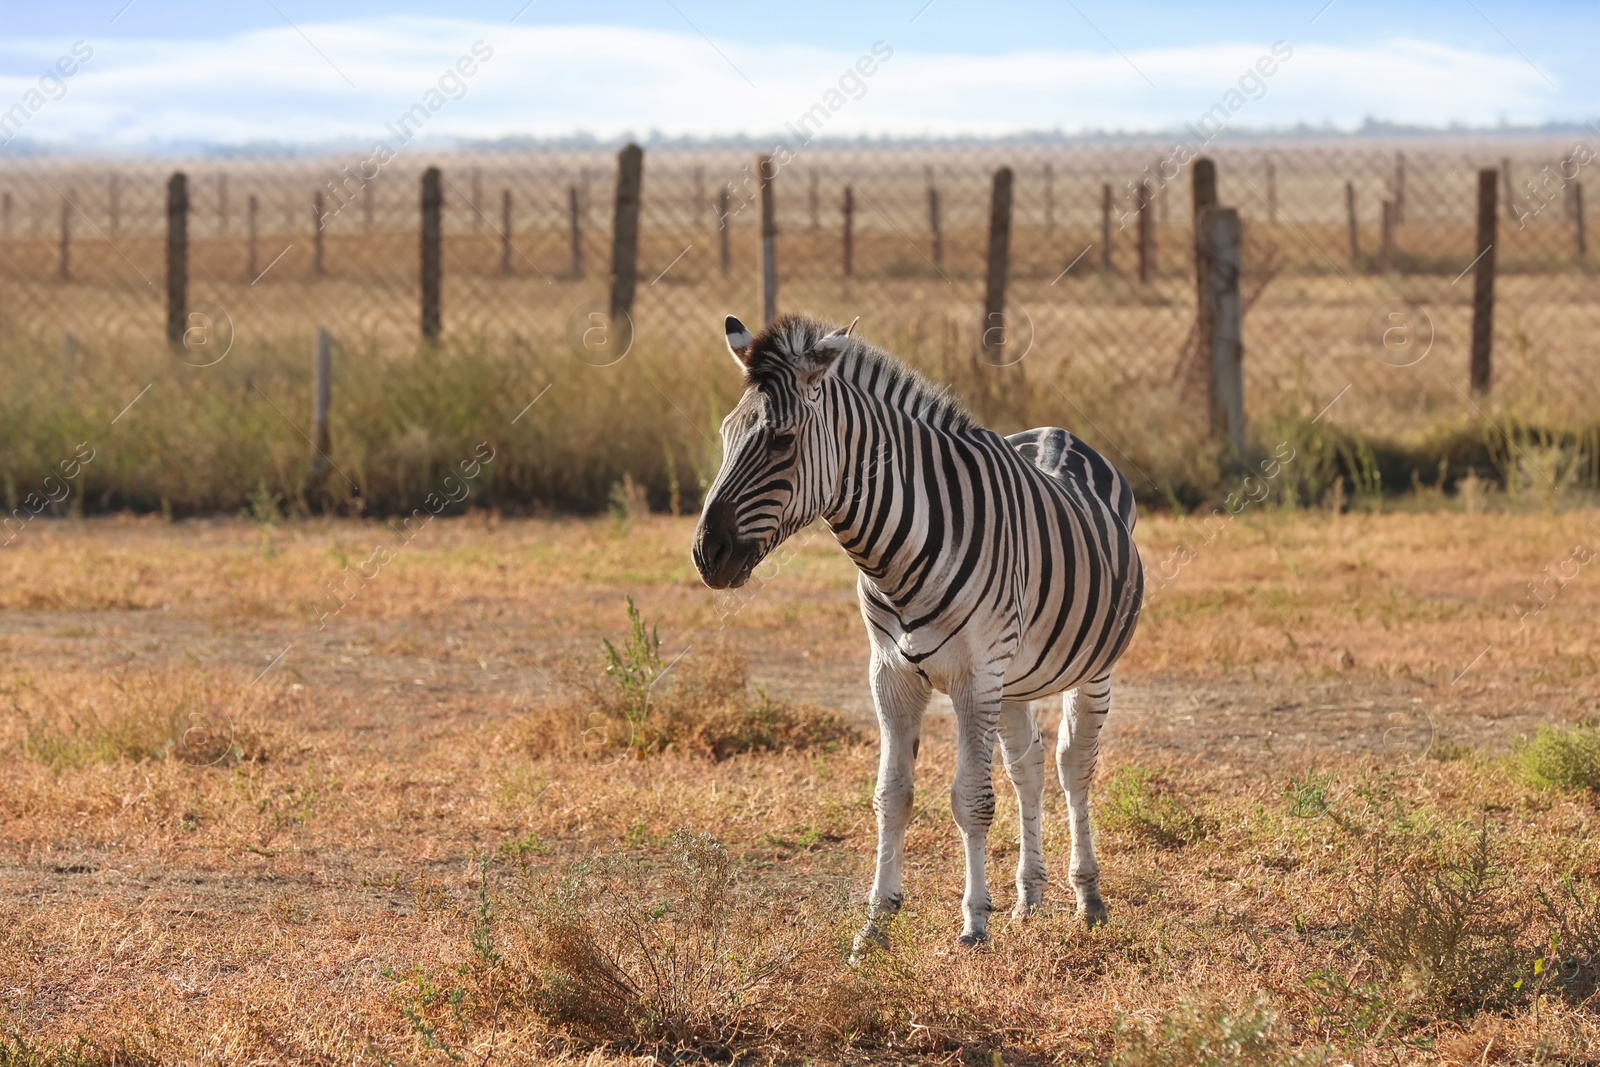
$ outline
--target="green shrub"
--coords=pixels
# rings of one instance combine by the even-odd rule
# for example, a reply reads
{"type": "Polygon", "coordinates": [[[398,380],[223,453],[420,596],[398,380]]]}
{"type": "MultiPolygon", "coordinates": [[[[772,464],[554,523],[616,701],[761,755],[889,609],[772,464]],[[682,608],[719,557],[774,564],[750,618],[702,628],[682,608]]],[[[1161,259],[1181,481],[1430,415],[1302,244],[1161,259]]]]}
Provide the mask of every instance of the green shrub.
{"type": "Polygon", "coordinates": [[[1289,815],[1296,818],[1309,819],[1319,818],[1330,810],[1331,804],[1330,792],[1334,781],[1334,774],[1319,775],[1313,772],[1302,779],[1290,777],[1283,790],[1289,815]]]}
{"type": "Polygon", "coordinates": [[[1159,847],[1174,848],[1193,843],[1207,836],[1211,829],[1209,821],[1187,808],[1160,772],[1136,766],[1126,766],[1113,773],[1103,787],[1100,809],[1102,825],[1109,829],[1125,832],[1159,847]]]}
{"type": "Polygon", "coordinates": [[[1118,1067],[1245,1067],[1249,1065],[1284,1067],[1327,1063],[1326,1053],[1314,1052],[1293,1053],[1274,1034],[1275,1015],[1259,999],[1241,1008],[1186,998],[1158,1021],[1139,1023],[1125,1021],[1119,1029],[1121,1049],[1113,1063],[1118,1067]]]}
{"type": "Polygon", "coordinates": [[[1542,727],[1534,739],[1519,747],[1518,758],[1523,776],[1528,783],[1538,788],[1577,788],[1600,791],[1600,726],[1590,724],[1567,728],[1542,727]]]}

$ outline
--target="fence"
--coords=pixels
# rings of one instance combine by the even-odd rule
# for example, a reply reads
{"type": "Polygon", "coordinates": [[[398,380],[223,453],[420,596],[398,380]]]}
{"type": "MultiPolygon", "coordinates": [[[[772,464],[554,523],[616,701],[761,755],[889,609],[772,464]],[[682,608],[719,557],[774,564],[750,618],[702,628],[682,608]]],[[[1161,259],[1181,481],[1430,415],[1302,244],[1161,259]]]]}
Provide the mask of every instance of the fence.
{"type": "MultiPolygon", "coordinates": [[[[1590,148],[1552,140],[1224,142],[1204,152],[1214,171],[1152,144],[998,144],[981,147],[820,145],[762,160],[752,151],[674,147],[395,159],[370,178],[359,164],[208,160],[171,167],[75,160],[16,161],[0,170],[0,330],[37,348],[103,355],[177,345],[189,365],[226,345],[309,353],[320,328],[376,361],[413,350],[421,338],[452,344],[526,346],[548,359],[654,367],[719,359],[723,313],[759,322],[782,310],[804,310],[848,322],[953,386],[996,429],[1053,421],[1116,444],[1129,464],[1152,459],[1147,440],[1165,436],[1180,450],[1209,435],[1246,447],[1249,426],[1291,411],[1373,434],[1402,437],[1487,396],[1553,422],[1593,420],[1600,394],[1600,285],[1587,246],[1584,189],[1590,148]]],[[[650,380],[704,437],[701,401],[666,388],[694,374],[650,380]]]]}

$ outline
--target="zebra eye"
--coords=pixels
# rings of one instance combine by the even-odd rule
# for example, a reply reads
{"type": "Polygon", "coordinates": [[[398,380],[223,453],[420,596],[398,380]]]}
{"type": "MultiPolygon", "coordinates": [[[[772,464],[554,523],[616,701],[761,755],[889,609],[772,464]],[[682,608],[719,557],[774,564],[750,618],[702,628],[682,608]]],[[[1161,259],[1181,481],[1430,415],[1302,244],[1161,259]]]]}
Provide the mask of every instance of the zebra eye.
{"type": "Polygon", "coordinates": [[[783,452],[789,450],[794,444],[796,436],[794,432],[785,432],[773,436],[771,443],[773,451],[783,452]]]}

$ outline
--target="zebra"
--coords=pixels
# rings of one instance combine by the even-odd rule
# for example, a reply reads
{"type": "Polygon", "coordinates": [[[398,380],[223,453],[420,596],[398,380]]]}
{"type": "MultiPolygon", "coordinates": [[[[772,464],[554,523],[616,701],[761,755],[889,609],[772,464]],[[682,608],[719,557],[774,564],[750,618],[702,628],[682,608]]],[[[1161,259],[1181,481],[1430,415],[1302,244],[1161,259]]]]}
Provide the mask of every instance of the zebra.
{"type": "Polygon", "coordinates": [[[740,586],[775,547],[820,517],[858,568],[858,601],[871,644],[870,689],[881,734],[874,805],[878,829],[876,870],[854,956],[888,945],[888,922],[903,904],[902,861],[923,712],[935,688],[951,697],[959,742],[950,804],[965,850],[962,946],[986,942],[991,904],[985,873],[986,835],[996,809],[990,769],[996,736],[1019,802],[1021,845],[1014,916],[1023,917],[1042,904],[1046,881],[1040,833],[1045,758],[1031,700],[1064,693],[1064,712],[1056,745],[1057,774],[1070,808],[1070,873],[1078,917],[1092,926],[1108,920],[1091,835],[1088,795],[1111,693],[1110,671],[1133,635],[1142,599],[1143,573],[1132,535],[1136,512],[1129,483],[1109,462],[1064,429],[1043,427],[1004,437],[979,425],[959,402],[891,355],[854,336],[855,322],[841,329],[802,315],[781,315],[755,335],[731,314],[725,321],[726,344],[744,375],[743,396],[722,423],[723,459],[694,534],[692,559],[704,583],[715,590],[740,586]]]}

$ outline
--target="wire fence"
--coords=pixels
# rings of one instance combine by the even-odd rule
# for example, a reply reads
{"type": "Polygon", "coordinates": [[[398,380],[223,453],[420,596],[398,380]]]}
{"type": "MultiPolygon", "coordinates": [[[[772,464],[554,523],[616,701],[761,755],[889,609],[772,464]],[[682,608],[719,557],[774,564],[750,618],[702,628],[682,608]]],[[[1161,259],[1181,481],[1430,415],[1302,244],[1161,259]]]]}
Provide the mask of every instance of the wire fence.
{"type": "MultiPolygon", "coordinates": [[[[618,156],[600,150],[405,157],[387,161],[205,160],[180,164],[76,159],[12,160],[0,167],[0,331],[64,360],[167,346],[172,171],[186,174],[185,363],[230,345],[310,352],[320,327],[352,350],[412,352],[423,334],[423,173],[437,166],[441,182],[438,318],[445,343],[525,345],[551,359],[622,360],[622,348],[596,349],[594,337],[614,332],[618,156]]],[[[782,154],[772,164],[771,254],[776,307],[844,321],[861,316],[861,331],[950,384],[999,430],[1052,421],[1127,442],[1182,426],[1204,435],[1206,374],[1197,299],[1195,215],[1189,154],[1138,143],[928,145],[833,143],[782,154]],[[1002,351],[984,342],[993,263],[995,172],[1011,170],[1002,351]]],[[[1475,285],[1482,266],[1480,172],[1495,172],[1490,397],[1551,421],[1593,421],[1600,394],[1600,278],[1588,246],[1584,189],[1594,153],[1582,139],[1413,140],[1241,141],[1211,145],[1219,205],[1236,209],[1242,232],[1240,282],[1244,407],[1251,424],[1287,409],[1366,432],[1401,436],[1471,402],[1475,285]]],[[[652,367],[721,359],[723,314],[760,322],[764,308],[760,163],[750,150],[655,146],[645,151],[626,359],[652,367]]],[[[700,397],[662,393],[692,422],[706,422],[700,397]]]]}

